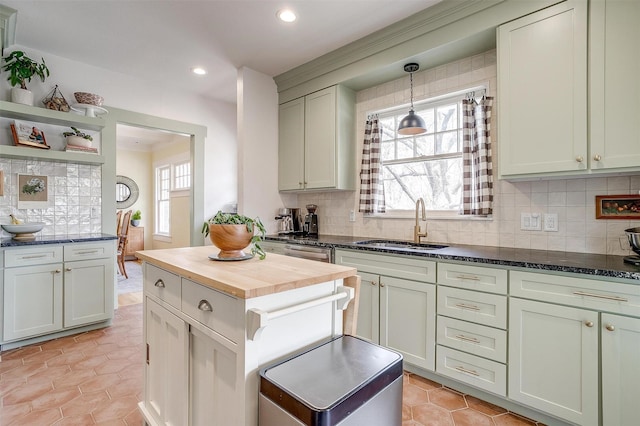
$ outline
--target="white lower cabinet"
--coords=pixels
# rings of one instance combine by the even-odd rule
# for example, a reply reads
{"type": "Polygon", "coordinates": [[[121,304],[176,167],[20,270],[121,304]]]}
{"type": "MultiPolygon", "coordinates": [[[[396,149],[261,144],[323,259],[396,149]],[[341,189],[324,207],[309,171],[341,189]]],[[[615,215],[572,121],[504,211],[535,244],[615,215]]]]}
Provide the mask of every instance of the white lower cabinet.
{"type": "Polygon", "coordinates": [[[378,275],[358,271],[361,278],[360,295],[358,311],[357,330],[357,336],[364,338],[377,344],[380,344],[380,276],[378,275]]]}
{"type": "Polygon", "coordinates": [[[115,241],[107,241],[65,244],[41,245],[4,249],[2,334],[1,343],[19,341],[49,335],[53,338],[57,333],[78,327],[107,321],[113,317],[114,299],[114,271],[115,241]]]}
{"type": "Polygon", "coordinates": [[[601,317],[601,329],[602,401],[602,425],[632,425],[638,422],[637,398],[640,393],[640,368],[639,364],[640,352],[640,318],[633,318],[603,313],[601,317]]]}

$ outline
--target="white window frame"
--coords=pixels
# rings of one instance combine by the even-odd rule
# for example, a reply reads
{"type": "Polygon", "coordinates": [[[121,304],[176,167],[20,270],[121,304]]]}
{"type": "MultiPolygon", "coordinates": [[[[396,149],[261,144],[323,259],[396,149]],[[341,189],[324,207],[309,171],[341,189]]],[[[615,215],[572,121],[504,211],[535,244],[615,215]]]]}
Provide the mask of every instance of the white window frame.
{"type": "Polygon", "coordinates": [[[192,185],[192,181],[191,162],[188,160],[184,161],[178,162],[171,164],[172,174],[172,191],[189,191],[192,185]],[[179,185],[180,182],[185,179],[188,181],[186,185],[179,185]],[[186,166],[186,173],[180,175],[181,169],[186,166]]]}
{"type": "Polygon", "coordinates": [[[171,189],[171,164],[164,164],[155,166],[155,188],[154,201],[156,212],[155,216],[154,231],[154,236],[166,237],[171,238],[171,220],[170,211],[171,189]],[[160,228],[160,213],[162,208],[161,203],[165,203],[169,203],[169,228],[167,232],[161,231],[160,228]],[[166,188],[167,198],[161,198],[163,190],[161,186],[161,181],[164,179],[168,184],[168,188],[166,188]],[[164,172],[168,172],[169,176],[165,179],[160,175],[164,172]]]}

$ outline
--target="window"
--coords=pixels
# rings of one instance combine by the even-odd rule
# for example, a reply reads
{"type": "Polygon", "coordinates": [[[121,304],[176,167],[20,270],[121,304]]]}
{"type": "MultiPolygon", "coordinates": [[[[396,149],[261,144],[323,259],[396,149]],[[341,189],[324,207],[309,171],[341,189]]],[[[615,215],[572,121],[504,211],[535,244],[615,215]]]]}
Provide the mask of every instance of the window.
{"type": "Polygon", "coordinates": [[[191,188],[191,183],[190,162],[182,162],[174,165],[174,169],[173,190],[183,190],[191,188]]]}
{"type": "Polygon", "coordinates": [[[156,167],[156,213],[155,233],[162,235],[170,235],[170,197],[171,169],[169,165],[156,167]]]}
{"type": "Polygon", "coordinates": [[[382,178],[384,187],[387,212],[414,210],[416,200],[420,197],[424,198],[427,209],[432,210],[459,212],[462,200],[463,170],[462,154],[463,150],[461,102],[465,94],[458,94],[414,105],[415,112],[423,118],[426,124],[427,132],[420,135],[397,135],[398,124],[408,112],[407,107],[397,108],[378,113],[382,130],[381,145],[382,178]]]}

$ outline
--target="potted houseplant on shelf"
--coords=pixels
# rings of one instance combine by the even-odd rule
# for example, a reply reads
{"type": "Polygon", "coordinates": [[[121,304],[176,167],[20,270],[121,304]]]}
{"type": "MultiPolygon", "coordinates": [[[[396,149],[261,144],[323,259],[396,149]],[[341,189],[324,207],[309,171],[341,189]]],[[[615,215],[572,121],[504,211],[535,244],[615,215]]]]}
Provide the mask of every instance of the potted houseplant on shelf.
{"type": "Polygon", "coordinates": [[[41,64],[26,56],[24,52],[20,51],[14,51],[7,56],[3,58],[5,63],[2,70],[9,72],[8,80],[13,88],[11,94],[12,102],[29,105],[33,105],[33,93],[27,89],[26,82],[30,82],[33,76],[38,76],[43,83],[46,77],[50,76],[49,70],[43,58],[41,64]]]}
{"type": "Polygon", "coordinates": [[[132,214],[131,219],[131,225],[135,227],[139,226],[141,219],[141,211],[139,210],[137,210],[132,214]]]}
{"type": "Polygon", "coordinates": [[[81,131],[75,127],[71,127],[72,131],[63,132],[63,136],[66,136],[67,145],[78,146],[88,148],[92,146],[93,137],[81,131]]]}
{"type": "Polygon", "coordinates": [[[204,223],[202,229],[203,234],[210,237],[212,243],[221,250],[217,257],[222,260],[243,260],[251,257],[246,256],[242,250],[251,244],[251,255],[258,255],[261,260],[265,258],[266,254],[258,242],[264,240],[266,230],[259,218],[252,218],[234,213],[225,213],[219,211],[204,223]]]}

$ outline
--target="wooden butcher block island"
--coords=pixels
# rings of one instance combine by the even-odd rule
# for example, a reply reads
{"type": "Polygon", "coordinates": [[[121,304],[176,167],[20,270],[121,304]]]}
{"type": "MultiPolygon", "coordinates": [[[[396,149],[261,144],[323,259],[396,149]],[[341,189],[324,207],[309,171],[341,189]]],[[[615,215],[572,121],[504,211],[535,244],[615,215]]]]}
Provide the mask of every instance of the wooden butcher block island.
{"type": "Polygon", "coordinates": [[[209,260],[209,256],[219,251],[213,246],[138,251],[137,256],[143,260],[145,305],[144,336],[146,345],[144,397],[139,407],[149,425],[258,425],[259,370],[293,353],[351,330],[356,313],[359,279],[354,268],[284,256],[269,253],[264,260],[222,261],[209,260]]]}

